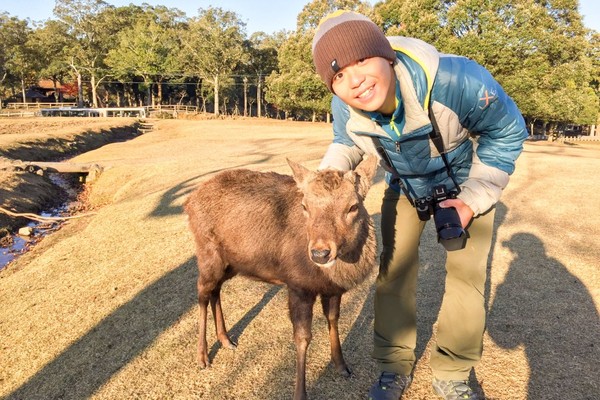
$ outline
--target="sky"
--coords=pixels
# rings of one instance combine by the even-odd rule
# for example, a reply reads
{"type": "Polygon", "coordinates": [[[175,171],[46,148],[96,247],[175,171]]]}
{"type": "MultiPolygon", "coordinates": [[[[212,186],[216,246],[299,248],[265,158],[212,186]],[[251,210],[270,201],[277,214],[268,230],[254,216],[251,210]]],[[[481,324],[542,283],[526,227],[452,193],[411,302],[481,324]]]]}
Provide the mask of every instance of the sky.
{"type": "MultiPolygon", "coordinates": [[[[177,0],[105,0],[106,2],[115,6],[123,6],[131,3],[140,5],[144,2],[153,5],[163,5],[170,8],[175,7],[185,12],[188,17],[197,16],[199,8],[206,8],[210,6],[219,7],[225,10],[235,11],[246,25],[246,31],[248,35],[260,31],[270,34],[285,29],[291,31],[296,29],[296,17],[310,0],[177,0]]],[[[24,19],[28,18],[34,21],[40,21],[53,17],[54,0],[0,0],[0,12],[5,11],[11,15],[24,19]]],[[[580,12],[583,16],[585,26],[600,32],[600,0],[579,0],[580,12]]],[[[371,1],[372,5],[377,1],[371,1]]]]}

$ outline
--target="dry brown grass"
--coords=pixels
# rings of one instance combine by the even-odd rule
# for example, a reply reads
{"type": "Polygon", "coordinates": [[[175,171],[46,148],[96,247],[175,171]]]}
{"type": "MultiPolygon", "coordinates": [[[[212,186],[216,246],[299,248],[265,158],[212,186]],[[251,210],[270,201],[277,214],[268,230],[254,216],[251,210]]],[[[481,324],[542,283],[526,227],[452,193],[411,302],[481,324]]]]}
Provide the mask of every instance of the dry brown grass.
{"type": "MultiPolygon", "coordinates": [[[[228,326],[240,345],[235,352],[219,348],[212,329],[208,338],[213,367],[200,372],[196,363],[195,261],[192,241],[181,208],[185,196],[204,178],[224,168],[244,167],[288,173],[286,156],[315,168],[331,138],[330,125],[251,120],[231,121],[157,121],[158,129],[128,142],[111,144],[74,158],[78,162],[98,162],[109,167],[94,185],[89,200],[99,206],[97,216],[71,222],[0,274],[0,338],[0,396],[13,399],[119,399],[123,398],[166,399],[290,399],[295,371],[291,326],[287,314],[285,289],[239,278],[226,283],[222,295],[228,326]]],[[[496,214],[500,226],[494,238],[487,294],[490,311],[483,358],[474,375],[488,399],[596,399],[600,393],[597,368],[599,356],[600,252],[597,176],[600,169],[599,147],[528,143],[496,214]]],[[[326,322],[316,307],[307,372],[308,394],[312,399],[362,399],[376,375],[372,359],[373,277],[343,298],[340,331],[346,358],[354,373],[351,379],[338,378],[329,364],[326,322]]],[[[443,288],[443,252],[429,225],[423,241],[419,293],[419,361],[407,399],[432,399],[428,355],[443,288]]],[[[367,203],[377,222],[383,185],[380,174],[367,203]]]]}

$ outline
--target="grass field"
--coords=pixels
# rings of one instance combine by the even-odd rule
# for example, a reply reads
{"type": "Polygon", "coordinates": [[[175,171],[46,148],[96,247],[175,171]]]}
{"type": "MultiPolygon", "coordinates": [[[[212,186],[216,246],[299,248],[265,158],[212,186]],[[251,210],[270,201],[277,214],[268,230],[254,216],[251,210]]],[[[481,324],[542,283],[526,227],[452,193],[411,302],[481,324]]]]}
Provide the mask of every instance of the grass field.
{"type": "MultiPolygon", "coordinates": [[[[98,162],[106,168],[88,194],[97,214],[70,222],[0,273],[0,397],[10,399],[291,399],[294,384],[295,356],[285,288],[237,278],[227,283],[222,290],[223,305],[229,330],[240,346],[234,351],[219,348],[211,323],[208,338],[213,367],[199,371],[196,362],[196,270],[193,244],[181,206],[188,193],[205,178],[225,168],[248,168],[289,173],[286,157],[315,169],[332,136],[328,125],[250,119],[213,121],[155,120],[156,129],[127,142],[113,143],[73,158],[76,162],[98,162]]],[[[499,226],[493,240],[486,295],[489,311],[483,359],[471,378],[488,399],[600,399],[598,367],[600,356],[600,223],[599,202],[600,146],[528,142],[495,214],[499,226]]],[[[349,379],[338,377],[330,365],[326,322],[316,307],[308,358],[307,387],[311,399],[363,399],[377,372],[371,357],[373,314],[373,276],[343,297],[340,327],[343,350],[354,375],[349,379]]],[[[436,242],[433,225],[429,223],[422,241],[418,297],[418,363],[407,399],[432,399],[428,356],[443,291],[444,251],[436,242]]],[[[378,226],[379,205],[384,185],[379,174],[366,202],[378,226]]],[[[61,126],[46,131],[60,134],[61,126]]]]}

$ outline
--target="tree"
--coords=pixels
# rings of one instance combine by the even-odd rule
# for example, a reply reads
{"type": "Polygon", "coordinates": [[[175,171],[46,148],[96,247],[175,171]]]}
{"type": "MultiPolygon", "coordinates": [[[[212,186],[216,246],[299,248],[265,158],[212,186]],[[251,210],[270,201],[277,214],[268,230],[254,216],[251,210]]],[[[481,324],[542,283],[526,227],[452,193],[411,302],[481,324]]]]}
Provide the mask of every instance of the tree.
{"type": "Polygon", "coordinates": [[[579,122],[590,121],[598,100],[590,88],[592,81],[592,65],[581,17],[577,10],[577,0],[557,0],[551,1],[517,0],[509,2],[498,0],[446,0],[441,2],[406,0],[391,0],[375,7],[376,20],[391,34],[414,36],[430,42],[443,52],[463,55],[473,59],[487,68],[502,85],[508,94],[514,98],[524,115],[531,121],[539,118],[548,121],[579,122]]]}
{"type": "Polygon", "coordinates": [[[244,50],[245,30],[245,25],[236,13],[216,7],[211,7],[199,10],[199,16],[189,19],[188,29],[182,33],[182,43],[183,49],[181,62],[188,73],[201,78],[205,78],[212,84],[214,93],[214,114],[218,117],[220,103],[219,92],[225,80],[235,71],[237,67],[247,62],[247,55],[244,50]]]}
{"type": "Polygon", "coordinates": [[[244,42],[245,52],[248,56],[247,61],[240,70],[244,73],[244,115],[246,115],[247,89],[248,80],[246,76],[246,73],[256,76],[256,91],[257,113],[258,118],[262,116],[262,99],[263,79],[273,71],[277,69],[277,59],[278,51],[286,34],[284,30],[271,36],[263,32],[256,32],[251,35],[250,39],[244,42]]]}
{"type": "Polygon", "coordinates": [[[351,10],[365,15],[370,16],[372,12],[372,8],[366,1],[354,0],[314,0],[304,6],[302,10],[297,17],[297,31],[308,33],[315,30],[323,17],[337,10],[351,10]]]}
{"type": "Polygon", "coordinates": [[[12,17],[7,13],[0,13],[0,35],[3,39],[0,43],[0,109],[2,106],[2,97],[7,96],[8,94],[8,83],[10,79],[11,61],[13,48],[19,44],[19,36],[14,34],[17,26],[18,26],[19,21],[16,17],[12,17]]]}
{"type": "Polygon", "coordinates": [[[26,102],[26,90],[27,86],[35,82],[39,68],[38,62],[39,58],[35,51],[36,49],[30,45],[29,40],[32,30],[29,26],[27,21],[12,17],[3,12],[0,16],[0,32],[3,38],[0,48],[0,59],[3,60],[1,69],[0,84],[17,81],[20,87],[23,102],[26,102]]]}
{"type": "Polygon", "coordinates": [[[162,82],[167,78],[175,74],[178,70],[177,59],[180,47],[177,30],[179,17],[181,19],[181,13],[176,9],[170,11],[164,7],[157,9],[151,7],[138,17],[132,26],[122,30],[119,34],[119,45],[109,51],[106,61],[107,65],[112,68],[115,74],[122,77],[133,75],[141,77],[147,87],[147,105],[154,104],[154,98],[152,90],[153,83],[157,86],[159,104],[162,99],[162,82]]]}
{"type": "Polygon", "coordinates": [[[311,51],[312,35],[304,33],[293,33],[282,46],[278,54],[279,72],[272,72],[266,81],[267,87],[267,100],[286,112],[300,113],[303,109],[311,112],[311,120],[316,120],[316,113],[328,113],[331,101],[331,94],[316,73],[312,61],[311,51]]]}
{"type": "Polygon", "coordinates": [[[268,91],[267,99],[278,107],[288,112],[306,110],[310,112],[313,122],[318,113],[328,113],[331,101],[331,94],[316,73],[312,59],[312,40],[315,31],[321,19],[328,14],[338,9],[353,10],[367,15],[372,11],[368,3],[357,0],[315,0],[305,5],[297,20],[297,31],[289,36],[281,47],[278,57],[278,66],[279,72],[272,73],[267,80],[268,91]]]}
{"type": "Polygon", "coordinates": [[[118,32],[123,28],[122,22],[114,7],[101,0],[56,0],[54,11],[55,16],[62,22],[68,26],[68,32],[74,41],[68,61],[78,81],[79,93],[79,106],[83,105],[82,74],[86,73],[89,77],[92,94],[92,103],[94,107],[98,106],[97,88],[108,75],[104,61],[109,50],[115,46],[118,32]]]}
{"type": "Polygon", "coordinates": [[[69,66],[65,63],[72,45],[72,40],[67,33],[67,27],[64,23],[54,20],[47,20],[42,27],[35,29],[30,37],[29,42],[31,46],[36,49],[40,59],[40,64],[39,77],[51,79],[54,85],[55,101],[61,101],[58,89],[58,84],[66,84],[65,79],[69,74],[70,70],[69,66]]]}
{"type": "Polygon", "coordinates": [[[386,35],[391,36],[399,35],[418,38],[439,47],[441,41],[444,37],[441,22],[443,3],[438,0],[389,0],[384,2],[380,2],[375,5],[372,18],[374,22],[381,26],[386,35]]]}
{"type": "Polygon", "coordinates": [[[595,31],[589,32],[589,45],[587,57],[592,61],[592,79],[590,85],[594,90],[597,97],[600,97],[600,33],[595,31]]]}

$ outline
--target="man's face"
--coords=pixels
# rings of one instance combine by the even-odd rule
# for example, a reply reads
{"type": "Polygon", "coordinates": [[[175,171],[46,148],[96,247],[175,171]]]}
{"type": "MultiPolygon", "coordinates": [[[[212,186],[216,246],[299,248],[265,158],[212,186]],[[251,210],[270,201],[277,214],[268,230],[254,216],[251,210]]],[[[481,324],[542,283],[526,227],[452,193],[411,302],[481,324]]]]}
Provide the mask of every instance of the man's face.
{"type": "Polygon", "coordinates": [[[332,88],[335,94],[348,105],[369,112],[376,111],[386,114],[392,114],[395,109],[395,75],[391,63],[387,59],[380,57],[373,57],[360,60],[341,69],[334,77],[332,83],[332,88]]]}

